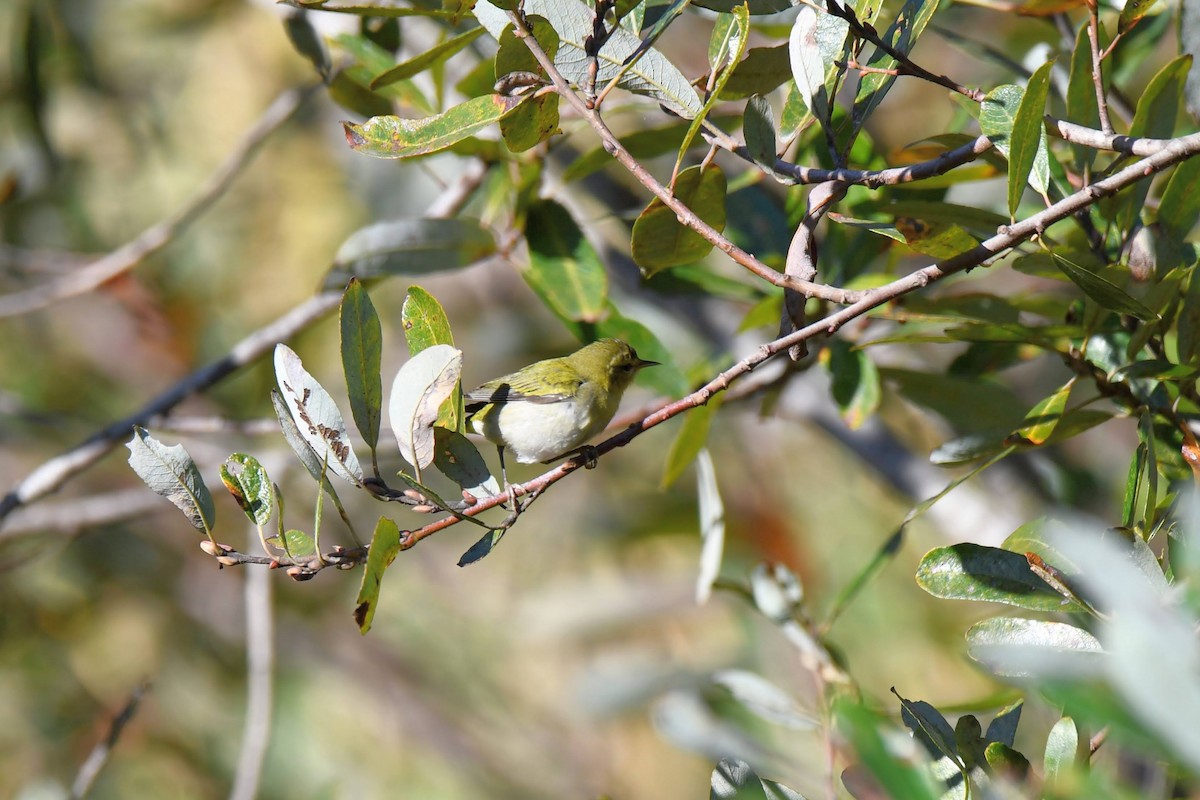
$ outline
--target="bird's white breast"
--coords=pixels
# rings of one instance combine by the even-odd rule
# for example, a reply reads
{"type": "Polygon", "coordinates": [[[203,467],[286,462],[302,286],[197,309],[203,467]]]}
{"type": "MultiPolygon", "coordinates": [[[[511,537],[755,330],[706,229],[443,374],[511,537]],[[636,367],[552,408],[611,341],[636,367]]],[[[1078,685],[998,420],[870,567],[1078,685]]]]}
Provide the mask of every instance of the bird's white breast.
{"type": "Polygon", "coordinates": [[[594,419],[586,405],[571,399],[552,403],[517,401],[504,403],[499,409],[498,419],[494,419],[495,413],[476,425],[476,431],[494,442],[504,441],[520,463],[534,463],[548,460],[577,448],[593,436],[608,421],[594,419]],[[504,431],[504,436],[500,437],[498,428],[504,431]]]}

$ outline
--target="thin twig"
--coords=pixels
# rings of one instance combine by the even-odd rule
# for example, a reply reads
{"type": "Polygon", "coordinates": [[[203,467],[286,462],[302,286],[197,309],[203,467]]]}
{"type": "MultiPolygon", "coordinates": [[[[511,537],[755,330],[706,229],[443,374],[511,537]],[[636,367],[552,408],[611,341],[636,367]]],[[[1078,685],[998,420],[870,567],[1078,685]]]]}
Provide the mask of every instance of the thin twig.
{"type": "Polygon", "coordinates": [[[781,274],[735,244],[703,220],[684,203],[680,201],[641,164],[620,142],[595,109],[589,107],[586,100],[570,89],[569,84],[524,25],[524,21],[513,11],[508,16],[518,31],[523,31],[523,39],[559,93],[589,124],[601,138],[605,150],[615,157],[635,178],[668,208],[676,213],[677,219],[750,272],[774,285],[840,304],[854,303],[863,293],[803,281],[781,274]]]}
{"type": "Polygon", "coordinates": [[[134,715],[142,699],[151,686],[148,680],[135,688],[126,704],[114,718],[104,739],[97,743],[81,766],[72,784],[70,796],[71,800],[78,800],[86,796],[95,780],[106,763],[121,734],[134,715]]]}
{"type": "Polygon", "coordinates": [[[130,242],[85,266],[46,283],[0,297],[0,318],[27,313],[44,308],[55,302],[91,291],[119,275],[135,267],[145,259],[163,248],[190,224],[204,214],[242,172],[268,136],[285,123],[316,87],[286,90],[268,108],[256,123],[246,133],[233,151],[189,201],[171,216],[153,225],[130,242]]]}
{"type": "Polygon", "coordinates": [[[1092,74],[1098,109],[1098,113],[1102,131],[1107,134],[1113,134],[1114,130],[1110,120],[1107,102],[1103,84],[1102,64],[1098,31],[1098,3],[1094,0],[1087,2],[1089,14],[1088,25],[1088,35],[1091,52],[1092,74]]]}

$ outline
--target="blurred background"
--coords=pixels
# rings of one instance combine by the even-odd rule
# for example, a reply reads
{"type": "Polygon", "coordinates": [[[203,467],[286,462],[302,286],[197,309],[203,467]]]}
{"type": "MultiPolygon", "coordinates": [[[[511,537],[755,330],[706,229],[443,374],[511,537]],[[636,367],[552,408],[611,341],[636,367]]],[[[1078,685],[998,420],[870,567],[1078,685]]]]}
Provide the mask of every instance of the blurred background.
{"type": "MultiPolygon", "coordinates": [[[[676,418],[553,488],[483,562],[461,570],[455,563],[478,532],[459,525],[400,555],[386,577],[373,631],[362,637],[351,616],[360,573],[327,571],[305,584],[263,571],[273,613],[274,683],[270,738],[259,795],[265,798],[704,797],[719,749],[742,748],[766,774],[816,797],[826,793],[829,749],[823,732],[768,724],[739,708],[709,678],[716,669],[752,669],[792,694],[801,709],[821,717],[820,687],[785,636],[737,592],[719,590],[702,606],[695,599],[700,543],[694,472],[661,489],[665,456],[682,421],[676,418]]],[[[151,686],[92,790],[92,797],[219,797],[228,795],[242,747],[247,695],[247,568],[218,569],[177,511],[141,485],[118,448],[55,495],[10,518],[0,541],[0,798],[64,798],[82,762],[139,685],[151,686]],[[97,525],[73,502],[105,497],[124,511],[97,525]]],[[[285,33],[285,8],[244,0],[16,0],[1,7],[0,145],[2,289],[11,293],[44,283],[122,245],[185,204],[282,91],[318,82],[285,33]]],[[[152,397],[315,293],[341,241],[375,220],[420,215],[463,167],[453,155],[403,165],[359,156],[347,149],[338,120],[360,118],[317,91],[272,135],[211,209],[135,269],[89,292],[0,320],[0,481],[6,487],[152,397]]],[[[722,578],[743,586],[757,563],[781,562],[801,577],[808,607],[819,615],[872,558],[912,507],[962,473],[930,467],[927,453],[950,435],[950,424],[889,391],[877,416],[851,431],[830,398],[827,371],[813,367],[769,403],[754,395],[723,407],[709,440],[728,525],[722,578]]],[[[889,692],[985,714],[1008,696],[964,656],[962,630],[992,609],[937,601],[916,587],[912,572],[926,549],[967,539],[993,544],[1053,503],[1069,502],[1108,518],[1116,512],[1134,427],[1118,422],[1074,439],[1066,452],[1010,459],[954,492],[908,530],[898,553],[835,622],[828,637],[865,696],[887,702],[889,692]]],[[[663,295],[643,286],[628,258],[628,222],[646,203],[645,193],[611,170],[579,191],[555,185],[568,150],[546,180],[604,248],[617,307],[652,330],[692,379],[711,374],[774,336],[767,326],[737,331],[750,304],[663,295]]],[[[517,265],[499,259],[418,280],[444,304],[466,359],[464,383],[472,385],[577,344],[526,285],[517,265]]],[[[255,453],[286,488],[289,526],[311,528],[314,485],[270,427],[197,433],[155,428],[158,439],[185,444],[214,488],[220,463],[230,451],[255,453]]],[[[179,418],[252,422],[270,418],[271,368],[265,359],[180,407],[179,418]]],[[[875,132],[883,152],[940,131],[955,111],[942,92],[902,81],[887,102],[895,109],[930,102],[930,114],[891,114],[897,127],[875,132]]],[[[311,372],[344,402],[336,319],[330,316],[290,341],[311,372]]],[[[1044,359],[1020,366],[996,392],[998,406],[1024,411],[1067,378],[1065,368],[1044,359]]],[[[408,355],[398,317],[409,281],[395,277],[370,289],[384,322],[385,383],[408,355]]],[[[938,371],[953,353],[907,346],[871,350],[884,366],[938,371]]],[[[987,76],[943,40],[932,38],[918,53],[928,65],[980,83],[987,76]]],[[[246,550],[254,534],[228,496],[218,497],[219,539],[246,550]]],[[[359,530],[370,531],[381,507],[343,491],[359,530]]],[[[763,229],[759,253],[783,253],[787,222],[763,229]]],[[[323,35],[357,30],[357,19],[312,14],[323,35]]],[[[641,385],[626,397],[626,410],[646,408],[658,395],[641,385]]],[[[688,63],[683,24],[662,45],[688,63]]],[[[1002,203],[1003,178],[969,190],[1002,203]]],[[[1044,738],[1037,709],[1029,709],[1022,728],[1044,738]]],[[[406,48],[436,29],[414,19],[406,48]]],[[[1026,27],[1013,37],[1055,39],[1053,29],[1026,27]]],[[[743,280],[727,262],[709,257],[713,272],[743,280]]],[[[963,24],[980,24],[982,11],[955,10],[963,24]]],[[[570,141],[577,152],[597,145],[585,132],[570,141]]],[[[783,204],[782,186],[757,190],[783,204]]]]}

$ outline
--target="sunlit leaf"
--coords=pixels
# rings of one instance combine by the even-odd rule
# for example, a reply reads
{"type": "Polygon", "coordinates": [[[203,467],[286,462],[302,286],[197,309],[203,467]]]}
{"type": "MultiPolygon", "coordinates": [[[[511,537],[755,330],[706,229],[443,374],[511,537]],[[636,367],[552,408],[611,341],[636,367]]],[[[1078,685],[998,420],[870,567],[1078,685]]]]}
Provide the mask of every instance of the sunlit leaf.
{"type": "Polygon", "coordinates": [[[1074,383],[1074,379],[1040,402],[1027,414],[1023,425],[1016,431],[1016,435],[1034,445],[1044,444],[1051,436],[1062,418],[1071,389],[1074,383]]]}
{"type": "Polygon", "coordinates": [[[354,618],[363,634],[370,630],[377,606],[383,573],[391,565],[401,548],[399,529],[393,521],[385,517],[380,517],[373,535],[359,592],[355,603],[354,618]]]}
{"type": "Polygon", "coordinates": [[[362,485],[363,474],[359,461],[350,443],[343,416],[330,395],[304,368],[297,354],[285,345],[280,344],[275,347],[274,362],[276,379],[280,391],[300,434],[322,463],[327,465],[329,470],[343,479],[357,485],[362,485]]]}
{"type": "Polygon", "coordinates": [[[342,122],[348,145],[357,152],[381,158],[403,159],[437,152],[478,133],[514,111],[527,97],[523,95],[514,97],[492,94],[471,99],[436,116],[419,119],[409,119],[393,116],[376,116],[360,124],[349,122],[342,122]]]}
{"type": "Polygon", "coordinates": [[[1025,556],[1005,550],[968,543],[932,549],[922,559],[916,574],[917,584],[936,598],[994,602],[1032,610],[1049,611],[1082,610],[1077,604],[1073,606],[1031,571],[1025,556]]]}
{"type": "Polygon", "coordinates": [[[222,481],[249,520],[256,525],[261,526],[266,524],[271,516],[274,505],[274,495],[272,483],[260,462],[252,456],[241,453],[234,453],[227,457],[219,472],[222,481]]]}
{"type": "Polygon", "coordinates": [[[456,392],[462,367],[462,352],[449,345],[433,345],[412,356],[398,371],[393,382],[389,402],[390,423],[402,456],[419,470],[431,465],[434,457],[434,424],[437,420],[440,406],[456,392]]]}
{"type": "Polygon", "coordinates": [[[1063,273],[1089,297],[1106,309],[1130,315],[1145,321],[1158,319],[1158,314],[1130,295],[1121,288],[1100,275],[1084,268],[1064,257],[1052,252],[1055,263],[1063,273]]]}
{"type": "Polygon", "coordinates": [[[202,531],[210,534],[215,523],[215,508],[212,497],[195,463],[185,449],[180,445],[168,447],[155,439],[143,428],[135,425],[133,438],[125,444],[130,451],[129,464],[147,486],[181,510],[193,526],[202,531]]]}
{"type": "Polygon", "coordinates": [[[482,28],[475,28],[441,42],[423,51],[418,55],[376,76],[370,84],[370,89],[376,89],[417,75],[445,61],[463,49],[485,32],[482,28]]]}
{"type": "Polygon", "coordinates": [[[1027,182],[1044,195],[1049,184],[1049,156],[1043,119],[1049,89],[1050,75],[1055,62],[1050,61],[1038,68],[1030,78],[1019,102],[1013,121],[1009,149],[1008,208],[1010,215],[1015,215],[1027,182]]]}
{"type": "Polygon", "coordinates": [[[984,664],[997,676],[1013,678],[1035,678],[1046,673],[1055,674],[1066,673],[1080,678],[1095,675],[1101,665],[1105,653],[1096,637],[1084,629],[1065,623],[1018,618],[999,617],[985,620],[971,627],[966,634],[969,656],[984,664]]]}

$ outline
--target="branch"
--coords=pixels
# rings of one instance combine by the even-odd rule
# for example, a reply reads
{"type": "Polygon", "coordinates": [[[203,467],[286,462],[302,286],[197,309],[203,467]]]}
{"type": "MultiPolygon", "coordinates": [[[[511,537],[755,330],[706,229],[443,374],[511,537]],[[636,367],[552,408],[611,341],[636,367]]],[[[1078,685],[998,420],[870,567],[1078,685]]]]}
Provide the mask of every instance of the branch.
{"type": "Polygon", "coordinates": [[[221,196],[244,169],[268,136],[278,129],[317,87],[289,90],[281,94],[243,137],[235,149],[188,202],[173,215],[152,226],[130,242],[85,266],[46,283],[0,297],[0,318],[23,314],[44,308],[57,301],[88,292],[134,267],[170,243],[177,235],[198,218],[221,196]]]}
{"type": "Polygon", "coordinates": [[[596,110],[570,88],[570,84],[562,75],[531,34],[520,15],[510,11],[508,15],[515,29],[548,76],[556,90],[598,134],[606,151],[615,157],[637,180],[666,206],[676,213],[678,220],[753,274],[774,285],[840,304],[855,302],[863,293],[801,280],[781,274],[735,244],[699,217],[685,204],[678,200],[669,189],[658,181],[621,143],[596,110]]]}
{"type": "Polygon", "coordinates": [[[253,800],[259,791],[265,754],[270,740],[272,695],[273,641],[273,622],[269,576],[265,571],[257,570],[247,574],[244,594],[246,606],[247,699],[243,735],[233,787],[230,792],[230,800],[253,800]]]}
{"type": "MultiPolygon", "coordinates": [[[[135,412],[109,425],[70,450],[42,464],[21,481],[0,500],[0,531],[11,512],[57,490],[70,478],[86,469],[128,438],[133,425],[151,427],[186,398],[207,389],[271,351],[276,343],[287,340],[338,307],[341,299],[341,291],[325,291],[305,301],[276,320],[245,337],[222,358],[188,375],[135,412]]],[[[466,169],[460,179],[434,200],[426,214],[429,219],[452,215],[467,199],[483,178],[486,169],[477,163],[475,169],[466,169]]]]}
{"type": "MultiPolygon", "coordinates": [[[[1195,133],[1169,142],[1157,153],[1079,191],[1017,223],[1002,227],[996,234],[970,250],[949,259],[920,269],[881,287],[865,292],[857,302],[799,330],[766,343],[689,395],[663,405],[617,434],[596,445],[589,454],[594,459],[625,445],[644,432],[688,410],[705,404],[714,396],[776,355],[796,345],[821,335],[832,335],[845,324],[890,301],[951,275],[976,267],[1027,240],[1040,235],[1051,225],[1067,218],[1097,201],[1200,153],[1200,133],[1195,133]]],[[[511,487],[511,494],[539,494],[548,487],[586,465],[583,458],[573,458],[534,479],[511,487]]],[[[451,516],[401,534],[401,549],[409,549],[425,538],[461,522],[460,518],[451,516]]],[[[482,500],[463,512],[463,516],[473,516],[498,505],[506,499],[506,495],[482,500]]]]}

